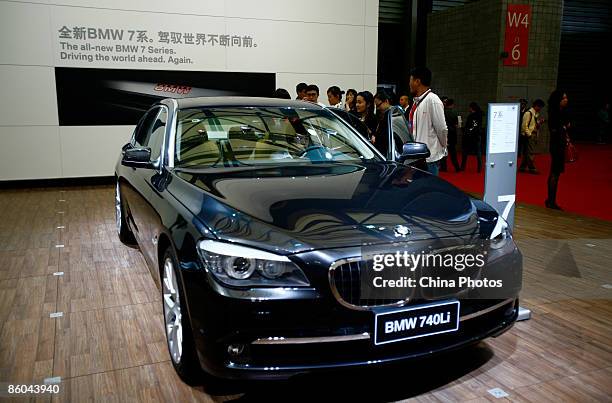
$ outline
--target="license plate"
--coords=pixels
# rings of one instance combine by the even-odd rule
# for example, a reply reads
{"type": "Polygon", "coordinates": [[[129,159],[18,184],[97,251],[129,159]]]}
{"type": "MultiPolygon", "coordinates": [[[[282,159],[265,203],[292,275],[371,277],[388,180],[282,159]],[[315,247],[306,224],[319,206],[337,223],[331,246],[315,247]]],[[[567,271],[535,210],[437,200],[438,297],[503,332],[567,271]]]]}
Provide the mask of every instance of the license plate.
{"type": "Polygon", "coordinates": [[[459,301],[448,301],[444,302],[402,308],[388,311],[375,312],[375,331],[374,344],[378,345],[445,333],[457,331],[459,327],[459,301]]]}

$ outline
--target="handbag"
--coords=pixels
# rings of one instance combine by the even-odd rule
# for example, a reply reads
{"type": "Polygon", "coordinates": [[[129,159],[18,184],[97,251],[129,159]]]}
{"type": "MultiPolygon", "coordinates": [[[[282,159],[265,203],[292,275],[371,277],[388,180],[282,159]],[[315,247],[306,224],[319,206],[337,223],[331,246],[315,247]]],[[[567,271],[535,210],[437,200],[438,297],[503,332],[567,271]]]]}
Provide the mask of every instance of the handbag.
{"type": "Polygon", "coordinates": [[[577,161],[578,157],[578,152],[576,148],[571,141],[571,140],[568,133],[566,131],[565,135],[566,137],[565,158],[565,162],[569,163],[577,161]]]}

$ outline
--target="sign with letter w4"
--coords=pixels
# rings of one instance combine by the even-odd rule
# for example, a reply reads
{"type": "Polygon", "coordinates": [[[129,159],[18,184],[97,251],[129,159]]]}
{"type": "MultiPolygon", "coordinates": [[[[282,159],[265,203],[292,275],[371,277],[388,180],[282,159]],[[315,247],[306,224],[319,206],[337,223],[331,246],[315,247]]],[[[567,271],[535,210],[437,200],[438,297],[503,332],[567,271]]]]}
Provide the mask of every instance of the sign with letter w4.
{"type": "Polygon", "coordinates": [[[506,25],[504,47],[504,51],[509,55],[504,60],[504,66],[527,66],[528,41],[529,35],[529,28],[531,24],[531,5],[521,5],[509,4],[506,16],[506,25]]]}

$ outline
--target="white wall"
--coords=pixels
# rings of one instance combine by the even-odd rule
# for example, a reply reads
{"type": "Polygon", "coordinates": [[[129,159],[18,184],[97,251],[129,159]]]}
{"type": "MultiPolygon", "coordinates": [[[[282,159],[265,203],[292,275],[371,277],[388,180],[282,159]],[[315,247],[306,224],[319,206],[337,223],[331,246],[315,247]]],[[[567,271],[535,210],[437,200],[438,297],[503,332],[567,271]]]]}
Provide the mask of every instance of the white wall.
{"type": "MultiPolygon", "coordinates": [[[[162,0],[55,0],[50,5],[48,0],[10,1],[0,0],[0,85],[3,90],[0,99],[0,180],[36,179],[111,175],[120,147],[130,138],[132,126],[60,127],[58,121],[54,66],[167,70],[259,72],[276,73],[277,87],[285,87],[293,96],[296,83],[304,82],[317,84],[321,90],[320,101],[327,103],[325,91],[331,85],[375,92],[376,82],[378,0],[219,0],[213,1],[191,0],[172,1],[162,0]],[[146,31],[152,41],[156,41],[158,31],[200,32],[251,36],[257,48],[199,46],[180,44],[167,46],[190,60],[190,64],[155,63],[73,60],[61,59],[62,46],[59,31],[63,26],[146,31]]],[[[137,44],[125,39],[112,41],[95,39],[69,42],[96,45],[137,44]]],[[[152,42],[157,48],[167,45],[152,42]]],[[[94,54],[80,50],[72,53],[94,54]]]]}

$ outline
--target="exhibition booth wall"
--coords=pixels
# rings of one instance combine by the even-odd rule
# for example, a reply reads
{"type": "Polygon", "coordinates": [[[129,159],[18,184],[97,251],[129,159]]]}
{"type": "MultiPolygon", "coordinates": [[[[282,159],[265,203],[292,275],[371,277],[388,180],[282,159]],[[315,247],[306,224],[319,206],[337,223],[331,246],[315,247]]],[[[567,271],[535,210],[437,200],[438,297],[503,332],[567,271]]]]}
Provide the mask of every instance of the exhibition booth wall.
{"type": "Polygon", "coordinates": [[[285,88],[295,97],[295,85],[300,82],[319,85],[321,93],[319,101],[327,102],[325,91],[330,85],[374,91],[376,87],[378,0],[351,0],[296,2],[290,5],[280,0],[245,1],[237,0],[164,2],[160,1],[107,1],[102,8],[99,2],[59,0],[51,4],[41,1],[0,1],[0,12],[3,22],[0,26],[0,82],[4,95],[0,101],[0,181],[111,176],[121,146],[129,139],[136,119],[147,105],[162,97],[212,95],[269,95],[277,87],[285,88]]]}
{"type": "MultiPolygon", "coordinates": [[[[563,6],[562,0],[541,0],[522,5],[510,0],[490,0],[473,2],[430,14],[427,23],[427,65],[434,73],[434,84],[438,93],[454,99],[456,111],[465,118],[468,112],[468,105],[472,102],[478,103],[483,109],[491,102],[517,102],[526,98],[530,103],[539,98],[546,100],[557,85],[563,6]],[[520,29],[525,38],[520,45],[506,46],[506,36],[520,29]],[[512,7],[527,7],[528,12],[524,9],[512,9],[512,7]],[[518,57],[517,61],[513,64],[512,57],[518,57]]],[[[534,147],[538,153],[548,153],[548,127],[544,124],[539,133],[539,142],[534,147]]]]}

